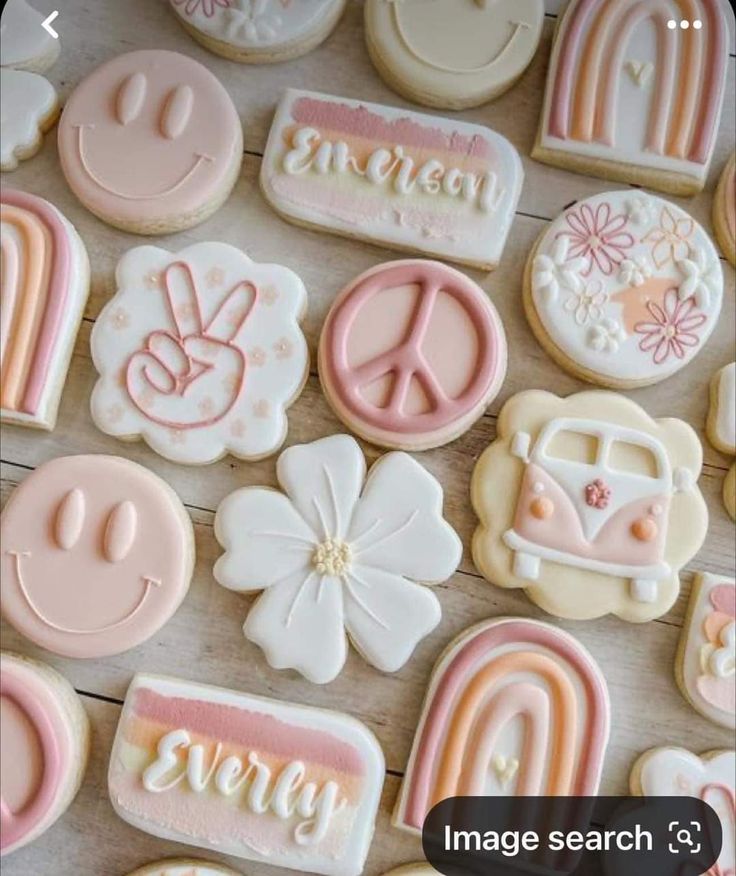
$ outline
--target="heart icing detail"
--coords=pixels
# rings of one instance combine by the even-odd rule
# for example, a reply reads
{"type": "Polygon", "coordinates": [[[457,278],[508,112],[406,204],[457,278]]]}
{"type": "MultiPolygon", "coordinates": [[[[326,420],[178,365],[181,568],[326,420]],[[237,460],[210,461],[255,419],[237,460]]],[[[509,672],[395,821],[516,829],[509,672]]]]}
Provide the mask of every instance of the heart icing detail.
{"type": "Polygon", "coordinates": [[[497,777],[503,788],[506,788],[513,779],[518,771],[519,767],[519,761],[515,758],[508,758],[500,753],[493,756],[492,765],[497,777]]]}
{"type": "Polygon", "coordinates": [[[644,87],[653,73],[654,67],[653,63],[649,61],[644,62],[631,60],[626,62],[626,68],[634,82],[640,87],[644,87]]]}

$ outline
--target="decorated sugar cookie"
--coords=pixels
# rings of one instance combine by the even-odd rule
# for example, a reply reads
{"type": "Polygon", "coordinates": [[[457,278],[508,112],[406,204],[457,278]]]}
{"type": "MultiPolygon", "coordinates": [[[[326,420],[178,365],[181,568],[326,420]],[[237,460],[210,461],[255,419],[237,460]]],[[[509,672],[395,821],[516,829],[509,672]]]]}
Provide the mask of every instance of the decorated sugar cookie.
{"type": "Polygon", "coordinates": [[[732,519],[736,520],[736,463],[731,465],[725,479],[722,492],[724,504],[728,512],[732,519]]]}
{"type": "Polygon", "coordinates": [[[82,317],[89,290],[89,263],[84,245],[74,228],[54,206],[39,197],[4,187],[0,196],[0,245],[2,252],[2,285],[0,289],[0,415],[4,421],[50,429],[55,427],[57,411],[78,327],[82,317]]]}
{"type": "Polygon", "coordinates": [[[241,876],[231,869],[221,865],[191,858],[185,859],[180,858],[165,860],[143,866],[135,871],[128,876],[241,876]]]}
{"type": "Polygon", "coordinates": [[[84,206],[104,221],[123,230],[145,234],[160,234],[183,230],[204,221],[224,203],[238,178],[243,152],[242,130],[236,109],[223,86],[204,66],[181,54],[162,50],[143,50],[120,55],[101,65],[77,86],[66,103],[60,123],[58,143],[60,162],[69,186],[84,206]]]}
{"type": "Polygon", "coordinates": [[[609,734],[609,700],[604,677],[590,655],[572,636],[548,624],[516,618],[506,618],[483,622],[464,632],[446,649],[434,669],[394,814],[394,825],[418,833],[431,807],[453,796],[594,796],[597,791],[609,734]]]}
{"type": "Polygon", "coordinates": [[[402,0],[368,0],[365,7],[366,42],[374,65],[387,84],[413,101],[433,107],[456,110],[481,104],[496,97],[513,85],[531,62],[539,43],[544,17],[544,0],[402,0]]]}
{"type": "Polygon", "coordinates": [[[66,656],[92,658],[120,653],[150,638],[169,620],[187,594],[193,569],[194,547],[192,524],[179,498],[162,479],[136,463],[117,457],[98,455],[59,457],[40,466],[16,488],[3,510],[0,530],[1,552],[0,604],[4,618],[30,640],[49,651],[66,656]]]}
{"type": "Polygon", "coordinates": [[[408,260],[381,264],[354,279],[336,299],[326,318],[319,345],[319,374],[327,398],[340,419],[355,433],[383,447],[411,450],[420,450],[445,444],[462,434],[479,418],[497,394],[506,375],[507,352],[504,328],[495,308],[483,289],[463,274],[436,261],[408,260]]]}
{"type": "Polygon", "coordinates": [[[89,722],[79,697],[66,679],[47,665],[9,652],[2,652],[0,663],[0,854],[4,856],[35,840],[63,814],[77,793],[85,771],[89,749],[89,722]]]}
{"type": "Polygon", "coordinates": [[[724,94],[729,38],[727,4],[720,0],[693,0],[687,4],[631,4],[615,0],[570,0],[557,26],[537,140],[532,155],[537,160],[611,180],[644,185],[673,194],[693,194],[703,189],[716,137],[724,94]],[[669,20],[700,21],[701,27],[668,27],[669,20]]]}
{"type": "Polygon", "coordinates": [[[384,876],[436,876],[437,871],[428,863],[417,863],[413,864],[404,865],[387,872],[384,876]]]}
{"type": "Polygon", "coordinates": [[[717,252],[704,230],[682,209],[657,197],[630,190],[598,194],[568,208],[539,238],[527,261],[524,285],[524,302],[528,320],[539,342],[557,363],[574,375],[605,386],[626,388],[659,382],[688,364],[706,343],[720,315],[724,279],[717,252]]]}
{"type": "Polygon", "coordinates": [[[130,685],[111,752],[108,782],[110,798],[118,816],[135,827],[166,840],[180,842],[256,862],[332,876],[360,876],[373,833],[384,776],[384,758],[377,740],[363,724],[348,715],[165,677],[138,674],[130,685]]]}
{"type": "Polygon", "coordinates": [[[716,237],[724,255],[736,268],[736,151],[731,156],[723,170],[716,192],[713,205],[713,221],[716,237]]]}
{"type": "Polygon", "coordinates": [[[732,728],[736,727],[736,585],[733,579],[700,572],[696,577],[690,599],[688,615],[679,645],[676,676],[682,692],[696,710],[715,723],[732,728]]]}
{"type": "Polygon", "coordinates": [[[492,270],[499,262],[523,183],[523,171],[517,151],[505,138],[481,126],[348,99],[289,89],[277,108],[261,167],[261,186],[267,200],[284,218],[299,224],[404,250],[428,254],[492,270]]]}
{"type": "Polygon", "coordinates": [[[283,493],[270,488],[248,487],[234,491],[218,506],[214,533],[226,552],[215,564],[214,575],[220,584],[236,591],[264,591],[250,610],[243,633],[263,649],[270,664],[276,669],[293,668],[314,683],[328,683],[340,673],[347,655],[346,632],[363,657],[381,671],[395,672],[409,659],[417,643],[438,625],[441,615],[439,600],[424,584],[438,583],[452,576],[462,557],[462,544],[442,515],[443,490],[435,478],[406,453],[390,453],[377,460],[366,478],[365,458],[356,441],[347,435],[334,435],[306,445],[293,446],[282,453],[277,464],[277,477],[283,493]]]}
{"type": "Polygon", "coordinates": [[[171,6],[190,35],[211,51],[231,60],[249,63],[263,63],[283,61],[303,55],[315,48],[329,35],[337,23],[345,7],[346,0],[170,0],[171,6]]]}
{"type": "Polygon", "coordinates": [[[506,588],[524,588],[529,598],[550,614],[572,619],[589,619],[612,613],[627,621],[642,622],[661,616],[672,606],[679,592],[679,570],[697,553],[705,538],[708,519],[706,506],[697,484],[702,462],[702,446],[691,426],[677,419],[655,420],[631,400],[614,393],[591,390],[564,398],[534,389],[514,396],[502,407],[497,426],[497,438],[480,457],[472,478],[472,502],[481,522],[472,541],[475,565],[490,582],[506,588]]]}
{"type": "MultiPolygon", "coordinates": [[[[710,443],[722,453],[732,456],[736,455],[736,363],[730,363],[719,370],[712,379],[710,385],[710,400],[706,430],[710,443]]],[[[731,517],[736,519],[736,463],[732,463],[724,482],[723,491],[724,504],[731,517]]]]}
{"type": "Polygon", "coordinates": [[[8,0],[3,9],[0,21],[0,66],[42,74],[56,62],[60,51],[60,40],[52,36],[42,25],[47,15],[38,11],[25,0],[8,0]]]}
{"type": "Polygon", "coordinates": [[[706,753],[699,757],[687,750],[675,747],[660,747],[645,752],[634,765],[630,779],[631,793],[641,796],[684,796],[695,797],[708,803],[718,815],[721,822],[723,842],[722,849],[717,862],[709,872],[715,876],[728,876],[736,871],[736,800],[735,796],[736,752],[725,750],[706,753]]]}
{"type": "Polygon", "coordinates": [[[13,171],[19,162],[32,157],[41,147],[43,134],[53,126],[59,113],[58,97],[54,88],[44,77],[35,73],[3,67],[0,71],[0,171],[13,171]]]}
{"type": "Polygon", "coordinates": [[[308,348],[298,323],[306,307],[306,289],[297,275],[285,267],[253,263],[243,252],[225,243],[197,243],[177,253],[149,246],[130,249],[117,265],[116,280],[118,291],[98,317],[91,335],[92,358],[100,376],[92,394],[91,407],[94,421],[103,432],[125,439],[143,439],[152,449],[169,460],[186,464],[210,463],[229,453],[245,459],[257,459],[277,451],[287,434],[286,409],[300,393],[308,372],[308,348]]]}

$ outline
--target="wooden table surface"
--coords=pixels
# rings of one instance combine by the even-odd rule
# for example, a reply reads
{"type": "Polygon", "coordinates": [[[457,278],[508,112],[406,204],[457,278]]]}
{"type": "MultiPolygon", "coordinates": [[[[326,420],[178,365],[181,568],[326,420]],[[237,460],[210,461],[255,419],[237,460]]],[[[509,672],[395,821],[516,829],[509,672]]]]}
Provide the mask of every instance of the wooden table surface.
{"type": "MultiPolygon", "coordinates": [[[[496,417],[503,402],[520,389],[543,388],[564,395],[583,389],[585,384],[558,369],[536,343],[524,318],[521,297],[521,269],[535,237],[567,204],[616,185],[537,164],[528,158],[536,130],[555,19],[562,0],[547,0],[548,12],[537,57],[518,84],[497,101],[458,115],[491,127],[510,139],[522,155],[526,177],[518,210],[500,266],[492,275],[468,271],[490,295],[504,320],[510,348],[508,376],[499,396],[476,425],[448,447],[416,455],[444,486],[446,517],[462,536],[466,551],[460,570],[436,591],[443,606],[443,620],[399,673],[384,676],[351,652],[344,672],[328,686],[314,686],[293,672],[272,671],[258,648],[244,639],[241,628],[249,605],[247,598],[219,587],[211,575],[219,549],[213,534],[213,513],[223,496],[245,484],[275,484],[275,457],[253,464],[229,458],[203,468],[179,466],[161,459],[141,443],[124,444],[96,430],[89,413],[89,396],[96,377],[89,353],[89,334],[95,318],[112,293],[112,273],[119,256],[144,240],[109,228],[86,211],[72,196],[60,172],[54,134],[48,136],[41,152],[2,181],[50,199],[74,223],[88,248],[92,269],[92,289],[63,396],[57,427],[52,433],[2,426],[2,498],[35,467],[56,456],[78,453],[123,454],[166,478],[187,505],[196,529],[197,565],[189,596],[171,621],[146,644],[107,660],[66,660],[41,651],[3,622],[2,647],[40,658],[61,670],[81,694],[95,732],[90,763],[81,791],[65,815],[38,840],[3,861],[3,876],[122,876],[143,863],[173,854],[193,854],[193,849],[147,836],[117,818],[107,797],[106,772],[110,746],[125,691],[134,671],[146,670],[348,712],[366,723],[377,735],[386,755],[387,775],[375,836],[365,872],[372,876],[421,857],[420,841],[390,826],[390,816],[409,751],[431,667],[448,641],[473,623],[502,614],[549,619],[520,592],[492,587],[473,567],[468,546],[476,523],[469,501],[470,476],[477,457],[494,437],[496,417]]],[[[382,83],[369,61],[362,36],[362,2],[352,0],[337,30],[319,49],[296,61],[273,66],[247,67],[211,55],[188,38],[164,0],[33,0],[41,10],[60,9],[61,58],[48,74],[64,100],[82,77],[115,54],[145,47],[179,50],[202,62],[226,85],[246,129],[242,175],[228,202],[208,222],[187,232],[153,241],[173,251],[197,241],[223,240],[242,248],[257,261],[283,263],[301,275],[309,292],[309,309],[304,325],[313,361],[304,393],[289,412],[288,445],[343,431],[321,394],[316,373],[316,348],[321,324],[337,291],[359,272],[397,255],[378,247],[301,229],[283,222],[263,200],[257,184],[259,165],[276,101],[285,87],[293,86],[398,106],[410,106],[382,83]]],[[[672,669],[694,569],[734,575],[734,527],[723,508],[720,489],[730,461],[710,447],[704,434],[709,378],[734,357],[734,270],[723,260],[726,283],[721,319],[708,344],[691,365],[659,385],[629,393],[653,416],[678,416],[689,422],[703,438],[705,462],[700,484],[709,506],[710,524],[706,544],[684,574],[681,595],[668,615],[640,627],[609,617],[587,622],[558,622],[591,650],[606,676],[612,700],[612,733],[603,774],[601,793],[625,794],[630,766],[640,752],[655,745],[682,745],[698,752],[733,745],[733,734],[704,720],[679,695],[672,669]]],[[[736,55],[732,44],[723,117],[706,192],[692,199],[674,199],[710,230],[713,188],[735,140],[736,55]]],[[[232,866],[250,876],[293,872],[229,859],[232,866]]],[[[378,456],[375,448],[365,445],[369,463],[378,456]]]]}

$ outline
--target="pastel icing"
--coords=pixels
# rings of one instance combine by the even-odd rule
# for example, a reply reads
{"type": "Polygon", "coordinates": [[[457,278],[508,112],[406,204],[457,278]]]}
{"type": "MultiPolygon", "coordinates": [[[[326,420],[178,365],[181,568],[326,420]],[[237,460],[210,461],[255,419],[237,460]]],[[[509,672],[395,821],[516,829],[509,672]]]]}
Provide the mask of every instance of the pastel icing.
{"type": "Polygon", "coordinates": [[[377,741],[365,726],[347,715],[163,677],[140,674],[134,677],[127,695],[111,753],[108,781],[110,797],[117,814],[131,825],[159,837],[209,849],[252,861],[333,876],[357,876],[361,873],[371,839],[384,775],[384,758],[377,741]]]}
{"type": "Polygon", "coordinates": [[[681,208],[658,197],[630,190],[598,194],[568,208],[548,227],[535,248],[529,265],[532,310],[557,351],[594,382],[615,386],[623,382],[654,383],[668,377],[689,363],[705,344],[719,319],[723,290],[723,274],[715,247],[702,227],[681,208]]]}
{"type": "Polygon", "coordinates": [[[429,3],[424,0],[367,0],[365,11],[367,45],[379,71],[387,73],[391,83],[422,103],[453,108],[478,104],[498,95],[511,86],[527,68],[535,53],[541,36],[544,13],[544,0],[435,0],[429,3]]]}
{"type": "Polygon", "coordinates": [[[235,871],[218,864],[213,864],[193,859],[163,860],[137,869],[128,876],[240,876],[235,871]]]}
{"type": "Polygon", "coordinates": [[[0,535],[2,540],[0,598],[3,616],[21,633],[41,647],[63,656],[92,658],[116,654],[133,647],[155,634],[178,608],[189,588],[194,561],[193,526],[174,490],[150,471],[123,458],[100,455],[61,457],[42,464],[15,489],[1,516],[0,535]]]}
{"type": "Polygon", "coordinates": [[[25,0],[9,0],[3,8],[0,23],[0,66],[33,71],[39,73],[43,72],[55,62],[59,53],[59,40],[54,38],[42,25],[46,15],[38,11],[25,0]]]}
{"type": "Polygon", "coordinates": [[[716,234],[724,256],[730,261],[732,265],[736,265],[736,151],[730,157],[721,175],[714,201],[714,210],[716,230],[716,234]]]}
{"type": "Polygon", "coordinates": [[[2,417],[52,429],[77,330],[87,298],[89,286],[89,266],[85,249],[74,228],[50,203],[33,195],[4,187],[0,196],[0,248],[2,252],[0,334],[0,401],[2,417]]]}
{"type": "Polygon", "coordinates": [[[334,435],[308,444],[290,447],[278,458],[277,477],[282,493],[269,488],[245,487],[230,494],[218,507],[214,533],[226,552],[215,564],[214,575],[220,584],[236,591],[264,591],[251,609],[243,629],[246,637],[262,647],[270,664],[279,669],[294,668],[315,684],[332,681],[341,670],[347,657],[346,632],[366,661],[386,672],[395,672],[406,663],[418,642],[438,625],[442,613],[438,599],[424,584],[436,584],[452,576],[463,556],[460,538],[442,517],[443,490],[434,477],[408,455],[397,451],[379,458],[366,477],[365,456],[351,436],[334,435]]]}
{"type": "Polygon", "coordinates": [[[476,464],[472,482],[472,501],[480,520],[473,542],[474,561],[484,576],[498,586],[525,589],[529,597],[549,613],[568,618],[587,619],[610,613],[638,623],[664,614],[675,600],[679,590],[679,570],[698,551],[705,537],[709,515],[696,483],[702,466],[702,445],[692,428],[678,419],[653,420],[629,398],[601,391],[585,392],[563,399],[534,389],[514,396],[502,409],[497,426],[497,437],[476,464]]]}
{"type": "Polygon", "coordinates": [[[696,577],[691,596],[688,617],[681,637],[678,656],[679,668],[678,679],[686,697],[699,712],[715,723],[731,728],[736,727],[736,585],[733,579],[700,572],[696,577]]]}
{"type": "Polygon", "coordinates": [[[23,846],[49,827],[68,805],[78,782],[75,778],[80,771],[80,757],[86,756],[87,734],[86,723],[77,727],[73,722],[62,697],[76,695],[63,678],[49,668],[4,651],[0,658],[0,822],[0,854],[5,855],[23,846]]]}
{"type": "Polygon", "coordinates": [[[707,424],[708,437],[713,445],[722,452],[732,456],[736,454],[736,362],[732,362],[719,370],[713,377],[711,388],[711,398],[707,424]]]}
{"type": "Polygon", "coordinates": [[[499,262],[521,190],[523,171],[518,153],[506,139],[485,127],[358,101],[290,89],[279,103],[262,162],[261,185],[267,199],[277,211],[290,220],[394,247],[438,256],[483,267],[493,267],[499,262]]]}
{"type": "Polygon", "coordinates": [[[451,644],[434,668],[393,818],[395,826],[418,833],[431,807],[452,796],[595,796],[598,787],[609,733],[610,709],[605,679],[588,652],[571,636],[548,624],[513,617],[484,622],[466,631],[451,644]]]}
{"type": "Polygon", "coordinates": [[[11,69],[3,67],[0,71],[0,162],[3,170],[12,170],[17,166],[18,161],[35,153],[40,143],[43,132],[56,115],[58,100],[55,89],[44,77],[32,72],[11,69]]]}
{"type": "MultiPolygon", "coordinates": [[[[675,176],[689,193],[703,188],[717,132],[723,98],[728,55],[728,24],[725,4],[718,0],[665,0],[655,3],[621,0],[570,0],[558,25],[550,65],[538,141],[533,156],[545,161],[558,154],[576,159],[576,167],[594,174],[629,182],[632,168],[645,168],[675,176]],[[701,21],[701,27],[668,27],[669,20],[701,21]]],[[[654,175],[651,184],[660,187],[654,175]]]]}
{"type": "Polygon", "coordinates": [[[300,392],[308,371],[308,348],[298,323],[306,308],[306,290],[300,278],[286,267],[253,263],[243,252],[225,243],[197,243],[177,253],[149,246],[134,248],[125,254],[116,267],[117,292],[103,309],[91,333],[92,359],[100,376],[91,398],[92,419],[103,432],[122,438],[141,438],[162,457],[185,464],[211,463],[228,453],[251,460],[276,452],[287,434],[286,410],[300,392]]]}
{"type": "Polygon", "coordinates": [[[506,373],[507,353],[505,331],[495,308],[483,289],[463,274],[436,261],[408,260],[382,264],[359,276],[346,287],[330,309],[321,335],[319,353],[320,375],[329,400],[342,420],[367,439],[386,446],[419,449],[444,444],[466,430],[485,410],[499,390],[506,373]]]}
{"type": "Polygon", "coordinates": [[[62,169],[72,191],[90,211],[125,227],[143,224],[166,223],[183,216],[201,221],[221,203],[233,187],[242,156],[242,131],[237,112],[224,87],[203,65],[179,53],[160,50],[143,50],[120,55],[98,67],[77,86],[66,103],[59,126],[58,145],[62,169]]]}

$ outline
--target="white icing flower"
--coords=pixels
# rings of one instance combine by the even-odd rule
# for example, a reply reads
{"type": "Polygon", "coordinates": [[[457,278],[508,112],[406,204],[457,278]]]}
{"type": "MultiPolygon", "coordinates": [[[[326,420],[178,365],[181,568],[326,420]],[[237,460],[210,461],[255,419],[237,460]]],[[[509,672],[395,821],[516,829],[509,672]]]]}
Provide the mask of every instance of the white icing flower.
{"type": "Polygon", "coordinates": [[[240,8],[230,8],[227,12],[229,19],[227,30],[230,38],[239,38],[254,43],[272,41],[277,35],[283,23],[282,17],[269,11],[271,0],[240,0],[240,8]]]}
{"type": "Polygon", "coordinates": [[[713,256],[709,258],[704,249],[690,246],[690,258],[682,259],[677,261],[677,266],[685,278],[678,288],[678,296],[682,301],[694,296],[696,304],[702,308],[710,307],[711,295],[716,296],[720,288],[722,280],[721,268],[717,257],[713,256]]]}
{"type": "Polygon", "coordinates": [[[564,305],[566,311],[574,314],[575,321],[579,325],[584,325],[590,320],[599,320],[603,315],[603,306],[608,299],[607,293],[603,290],[602,283],[597,280],[586,284],[579,292],[575,292],[568,297],[564,305]]]}
{"type": "Polygon", "coordinates": [[[587,334],[587,343],[589,347],[598,352],[609,353],[613,353],[617,352],[621,343],[626,339],[626,335],[619,322],[611,318],[604,318],[598,323],[590,327],[587,334]]]}
{"type": "Polygon", "coordinates": [[[539,254],[534,259],[532,280],[534,288],[545,292],[550,303],[557,299],[561,288],[566,288],[574,293],[578,292],[582,289],[583,283],[580,273],[587,267],[587,260],[583,257],[573,258],[568,261],[568,253],[571,241],[565,236],[560,236],[555,240],[550,254],[539,254]]]}
{"type": "Polygon", "coordinates": [[[637,196],[626,202],[627,216],[629,220],[638,225],[645,225],[652,221],[654,214],[653,206],[651,200],[644,196],[637,196]]]}
{"type": "Polygon", "coordinates": [[[624,259],[619,266],[619,281],[628,285],[636,287],[643,285],[645,281],[652,276],[652,271],[645,257],[639,257],[635,259],[624,259]]]}
{"type": "Polygon", "coordinates": [[[236,591],[264,591],[251,609],[244,626],[244,635],[263,649],[270,664],[277,669],[293,668],[315,683],[327,683],[339,675],[347,656],[346,631],[363,657],[383,672],[397,671],[409,658],[417,643],[438,624],[442,612],[436,596],[426,587],[413,582],[442,582],[456,570],[462,555],[462,544],[442,515],[442,489],[436,480],[409,455],[399,452],[388,453],[376,463],[365,482],[365,459],[355,439],[342,434],[287,449],[277,461],[277,476],[284,493],[269,488],[247,487],[230,494],[218,508],[214,532],[226,551],[216,564],[214,574],[221,584],[236,591]]]}

